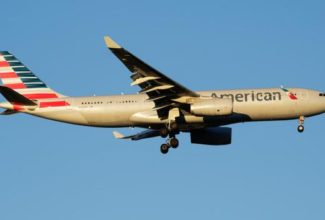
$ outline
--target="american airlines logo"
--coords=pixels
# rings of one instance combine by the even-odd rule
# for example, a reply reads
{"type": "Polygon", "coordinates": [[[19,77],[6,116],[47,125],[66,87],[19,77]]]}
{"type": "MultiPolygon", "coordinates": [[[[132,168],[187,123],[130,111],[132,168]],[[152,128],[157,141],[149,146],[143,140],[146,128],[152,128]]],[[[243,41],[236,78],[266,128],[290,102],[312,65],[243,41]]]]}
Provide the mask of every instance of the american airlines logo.
{"type": "Polygon", "coordinates": [[[282,99],[281,93],[279,92],[258,92],[252,91],[249,93],[245,93],[225,94],[221,94],[213,93],[212,92],[211,97],[218,98],[230,98],[234,101],[239,102],[254,102],[273,101],[281,101],[282,99]]]}
{"type": "Polygon", "coordinates": [[[288,89],[281,87],[281,88],[285,93],[286,91],[286,93],[291,100],[298,100],[297,96],[288,90],[288,89]]]}

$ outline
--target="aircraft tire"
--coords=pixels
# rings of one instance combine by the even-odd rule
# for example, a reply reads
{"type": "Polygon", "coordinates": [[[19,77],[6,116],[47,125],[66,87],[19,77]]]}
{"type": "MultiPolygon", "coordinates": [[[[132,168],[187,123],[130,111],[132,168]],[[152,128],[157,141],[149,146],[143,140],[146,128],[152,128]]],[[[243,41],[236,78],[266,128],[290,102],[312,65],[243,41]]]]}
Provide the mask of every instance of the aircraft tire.
{"type": "Polygon", "coordinates": [[[162,144],[160,148],[161,153],[163,154],[167,154],[169,150],[169,146],[166,144],[162,144]]]}
{"type": "Polygon", "coordinates": [[[304,126],[303,125],[299,125],[297,131],[298,129],[299,134],[300,133],[304,132],[304,126]]]}
{"type": "Polygon", "coordinates": [[[179,142],[177,138],[173,137],[174,138],[171,138],[169,142],[171,147],[175,149],[179,146],[179,142]]]}
{"type": "Polygon", "coordinates": [[[169,132],[167,128],[165,127],[161,129],[160,132],[160,136],[164,138],[166,138],[168,136],[169,132]]]}

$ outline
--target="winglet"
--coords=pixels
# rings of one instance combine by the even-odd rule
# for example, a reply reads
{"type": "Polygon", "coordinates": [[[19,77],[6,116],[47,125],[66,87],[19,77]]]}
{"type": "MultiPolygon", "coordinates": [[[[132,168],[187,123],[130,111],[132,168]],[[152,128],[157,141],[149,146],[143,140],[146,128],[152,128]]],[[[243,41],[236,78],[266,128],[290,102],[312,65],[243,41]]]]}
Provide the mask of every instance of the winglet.
{"type": "Polygon", "coordinates": [[[126,137],[122,134],[116,131],[113,131],[113,134],[116,139],[122,139],[126,137]]]}
{"type": "Polygon", "coordinates": [[[117,49],[122,47],[119,45],[113,40],[108,36],[105,36],[104,39],[106,44],[108,48],[113,49],[117,49]]]}

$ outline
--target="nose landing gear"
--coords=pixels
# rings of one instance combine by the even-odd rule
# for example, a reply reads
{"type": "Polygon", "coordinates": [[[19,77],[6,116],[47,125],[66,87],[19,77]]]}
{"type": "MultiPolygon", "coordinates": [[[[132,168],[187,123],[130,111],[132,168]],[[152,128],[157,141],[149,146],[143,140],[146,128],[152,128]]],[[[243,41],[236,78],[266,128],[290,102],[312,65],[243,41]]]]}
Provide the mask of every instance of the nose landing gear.
{"type": "Polygon", "coordinates": [[[305,120],[304,116],[300,116],[299,119],[299,125],[297,129],[299,133],[305,132],[304,131],[304,122],[305,120]]]}

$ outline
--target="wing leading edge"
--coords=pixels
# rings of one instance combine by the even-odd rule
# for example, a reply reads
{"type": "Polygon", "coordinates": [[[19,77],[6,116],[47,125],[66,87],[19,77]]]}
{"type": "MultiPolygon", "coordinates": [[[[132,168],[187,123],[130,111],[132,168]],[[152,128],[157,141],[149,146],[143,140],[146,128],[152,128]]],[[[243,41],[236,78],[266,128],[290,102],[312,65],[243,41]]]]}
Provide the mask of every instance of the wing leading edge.
{"type": "Polygon", "coordinates": [[[132,73],[131,77],[132,81],[131,86],[138,85],[141,89],[140,93],[144,93],[148,95],[150,100],[155,103],[155,109],[161,119],[167,119],[169,111],[173,108],[179,108],[181,104],[174,100],[184,97],[199,97],[198,94],[190,90],[166,76],[143,61],[119,45],[109,37],[107,36],[104,38],[107,46],[112,52],[132,73]]]}

